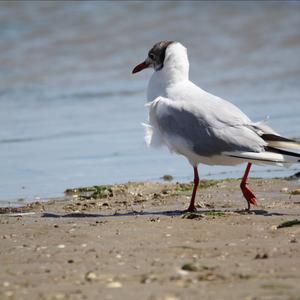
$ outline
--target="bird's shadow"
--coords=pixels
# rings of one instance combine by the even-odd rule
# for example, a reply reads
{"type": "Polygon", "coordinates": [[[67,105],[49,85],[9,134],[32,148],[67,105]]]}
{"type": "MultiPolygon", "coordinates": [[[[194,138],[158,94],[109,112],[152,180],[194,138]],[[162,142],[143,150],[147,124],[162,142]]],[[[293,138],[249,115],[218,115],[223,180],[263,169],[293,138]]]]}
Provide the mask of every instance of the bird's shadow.
{"type": "Polygon", "coordinates": [[[218,210],[212,209],[210,210],[199,210],[196,212],[190,213],[185,210],[177,210],[155,211],[139,211],[121,212],[123,213],[116,212],[109,214],[93,213],[77,212],[62,214],[46,212],[42,214],[42,218],[112,218],[138,216],[170,216],[168,217],[184,216],[188,214],[210,215],[226,215],[226,213],[232,213],[242,215],[251,215],[274,216],[282,216],[293,215],[291,214],[275,212],[269,212],[265,210],[253,210],[249,211],[245,210],[218,210]]]}
{"type": "Polygon", "coordinates": [[[41,217],[48,218],[100,218],[118,217],[143,216],[171,216],[169,217],[175,216],[179,216],[185,213],[183,212],[185,211],[175,210],[169,210],[167,211],[146,212],[144,211],[133,211],[121,213],[117,212],[110,214],[91,213],[77,212],[64,214],[50,213],[43,213],[41,217]]]}

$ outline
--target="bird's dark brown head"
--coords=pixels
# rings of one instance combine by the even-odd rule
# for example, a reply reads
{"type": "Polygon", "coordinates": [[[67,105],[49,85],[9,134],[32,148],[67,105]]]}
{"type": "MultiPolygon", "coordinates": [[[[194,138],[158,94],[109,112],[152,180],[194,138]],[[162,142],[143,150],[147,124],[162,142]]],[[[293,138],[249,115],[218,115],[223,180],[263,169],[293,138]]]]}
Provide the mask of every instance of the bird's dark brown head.
{"type": "Polygon", "coordinates": [[[162,41],[157,43],[152,47],[148,53],[148,56],[145,61],[141,63],[134,68],[132,72],[133,74],[138,72],[146,68],[152,67],[157,71],[158,71],[162,69],[164,65],[164,61],[167,47],[171,44],[175,42],[176,41],[172,41],[166,40],[167,41],[162,41]]]}

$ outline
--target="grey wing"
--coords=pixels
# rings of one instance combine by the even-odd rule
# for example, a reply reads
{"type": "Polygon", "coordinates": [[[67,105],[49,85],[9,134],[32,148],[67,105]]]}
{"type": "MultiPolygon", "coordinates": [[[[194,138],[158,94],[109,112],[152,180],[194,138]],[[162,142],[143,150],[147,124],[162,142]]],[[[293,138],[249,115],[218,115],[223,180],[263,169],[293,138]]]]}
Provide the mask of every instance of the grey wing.
{"type": "Polygon", "coordinates": [[[173,137],[179,137],[185,140],[193,152],[201,156],[211,156],[220,154],[223,152],[258,152],[263,151],[265,143],[253,129],[247,124],[243,124],[243,119],[239,125],[236,121],[233,126],[229,120],[226,124],[226,118],[221,118],[222,110],[219,111],[220,116],[215,119],[216,112],[204,111],[192,103],[176,101],[176,102],[166,98],[160,97],[151,104],[150,121],[152,115],[152,121],[155,122],[164,138],[173,137]]]}

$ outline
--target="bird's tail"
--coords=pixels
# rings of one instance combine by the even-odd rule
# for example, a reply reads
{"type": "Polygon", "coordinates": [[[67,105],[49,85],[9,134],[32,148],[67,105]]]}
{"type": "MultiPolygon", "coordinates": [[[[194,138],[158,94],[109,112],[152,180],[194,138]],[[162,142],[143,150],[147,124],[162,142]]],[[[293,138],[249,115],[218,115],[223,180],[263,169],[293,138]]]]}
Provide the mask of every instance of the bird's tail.
{"type": "Polygon", "coordinates": [[[290,139],[274,134],[265,134],[261,135],[261,137],[263,140],[267,142],[268,147],[270,147],[275,149],[279,148],[282,149],[287,149],[300,150],[300,143],[294,140],[290,139]]]}
{"type": "Polygon", "coordinates": [[[271,133],[261,134],[261,138],[268,144],[265,147],[265,152],[256,153],[254,152],[223,153],[232,157],[241,158],[257,164],[275,164],[281,166],[288,166],[296,163],[300,163],[300,143],[294,140],[285,138],[279,135],[271,133]],[[295,149],[298,152],[294,152],[295,149]]]}
{"type": "Polygon", "coordinates": [[[263,138],[265,142],[266,140],[267,145],[265,148],[266,151],[269,152],[276,154],[282,155],[283,161],[283,163],[289,164],[298,163],[300,162],[300,152],[299,154],[300,147],[300,143],[294,140],[283,137],[279,135],[271,134],[264,134],[260,137],[263,138]],[[295,149],[298,152],[294,152],[295,149]]]}

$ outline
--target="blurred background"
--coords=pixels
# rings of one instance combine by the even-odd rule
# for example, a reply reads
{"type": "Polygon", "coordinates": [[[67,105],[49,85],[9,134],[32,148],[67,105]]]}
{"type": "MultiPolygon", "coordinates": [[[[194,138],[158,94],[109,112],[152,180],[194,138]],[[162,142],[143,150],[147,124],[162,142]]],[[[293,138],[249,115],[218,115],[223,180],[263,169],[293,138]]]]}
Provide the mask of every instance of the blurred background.
{"type": "MultiPolygon", "coordinates": [[[[132,76],[131,71],[134,66],[145,59],[148,51],[156,41],[167,39],[181,41],[187,48],[191,63],[190,78],[204,89],[233,102],[246,112],[253,121],[258,121],[270,116],[269,124],[278,132],[292,138],[300,138],[300,3],[291,1],[273,2],[227,2],[150,1],[138,2],[88,2],[9,1],[0,3],[0,199],[3,203],[21,198],[30,201],[44,197],[61,196],[66,188],[99,184],[110,184],[130,181],[159,180],[165,174],[173,175],[175,181],[192,181],[192,169],[184,158],[176,155],[170,155],[166,149],[158,150],[148,149],[144,143],[142,123],[147,120],[147,110],[144,106],[146,98],[146,87],[152,71],[148,70],[132,76]]],[[[210,167],[199,165],[201,178],[241,177],[244,167],[210,167]]],[[[270,177],[288,176],[296,172],[298,168],[284,169],[276,167],[255,167],[251,176],[270,177]]]]}

